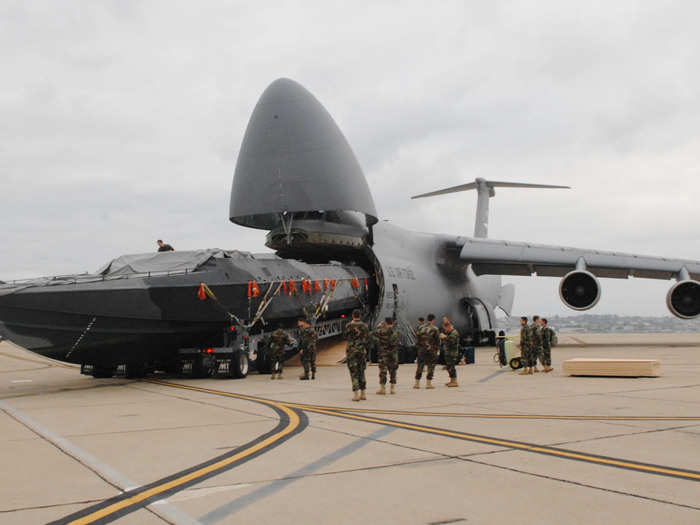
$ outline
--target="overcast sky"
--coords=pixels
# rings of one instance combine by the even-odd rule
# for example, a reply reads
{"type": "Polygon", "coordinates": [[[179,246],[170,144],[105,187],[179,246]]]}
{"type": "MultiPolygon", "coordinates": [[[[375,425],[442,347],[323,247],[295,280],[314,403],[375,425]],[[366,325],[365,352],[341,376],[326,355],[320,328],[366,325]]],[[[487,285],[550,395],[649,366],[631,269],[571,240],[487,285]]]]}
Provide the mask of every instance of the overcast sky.
{"type": "MultiPolygon", "coordinates": [[[[264,251],[264,232],[237,227],[228,221],[228,201],[235,162],[249,116],[263,89],[277,77],[292,77],[316,95],[342,128],[364,169],[381,218],[415,230],[472,235],[476,195],[472,192],[410,202],[408,196],[480,178],[571,185],[573,190],[500,190],[491,204],[490,237],[698,259],[700,123],[700,2],[495,2],[173,2],[127,1],[43,2],[3,0],[0,7],[0,279],[88,271],[121,254],[153,251],[158,237],[182,250],[210,247],[264,251]]],[[[591,313],[667,315],[664,298],[671,282],[604,280],[602,301],[591,313]]],[[[518,286],[514,313],[570,313],[557,298],[558,279],[510,278],[518,286]]]]}

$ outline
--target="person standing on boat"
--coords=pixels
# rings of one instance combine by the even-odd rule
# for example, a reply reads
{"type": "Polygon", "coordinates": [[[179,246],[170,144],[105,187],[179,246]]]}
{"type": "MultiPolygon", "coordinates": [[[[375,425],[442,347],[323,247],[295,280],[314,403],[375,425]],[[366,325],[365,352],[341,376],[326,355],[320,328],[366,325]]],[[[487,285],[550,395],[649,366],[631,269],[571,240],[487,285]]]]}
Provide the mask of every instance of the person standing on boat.
{"type": "Polygon", "coordinates": [[[156,251],[161,252],[174,251],[174,248],[170,245],[163,242],[163,240],[159,239],[157,240],[158,250],[156,251]]]}

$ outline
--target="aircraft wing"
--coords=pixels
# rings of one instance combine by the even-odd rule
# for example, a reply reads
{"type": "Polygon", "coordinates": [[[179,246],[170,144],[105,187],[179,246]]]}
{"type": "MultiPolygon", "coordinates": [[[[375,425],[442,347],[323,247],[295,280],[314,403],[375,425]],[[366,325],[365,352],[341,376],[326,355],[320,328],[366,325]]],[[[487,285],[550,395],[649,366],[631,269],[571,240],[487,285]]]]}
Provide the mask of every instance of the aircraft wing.
{"type": "Polygon", "coordinates": [[[669,279],[689,276],[681,276],[682,268],[686,269],[691,279],[700,281],[700,261],[645,256],[614,252],[488,239],[461,237],[457,237],[454,248],[458,248],[460,259],[471,263],[472,268],[477,275],[487,274],[502,275],[531,275],[561,277],[578,268],[587,270],[597,277],[614,278],[627,278],[631,276],[640,278],[669,279]]]}

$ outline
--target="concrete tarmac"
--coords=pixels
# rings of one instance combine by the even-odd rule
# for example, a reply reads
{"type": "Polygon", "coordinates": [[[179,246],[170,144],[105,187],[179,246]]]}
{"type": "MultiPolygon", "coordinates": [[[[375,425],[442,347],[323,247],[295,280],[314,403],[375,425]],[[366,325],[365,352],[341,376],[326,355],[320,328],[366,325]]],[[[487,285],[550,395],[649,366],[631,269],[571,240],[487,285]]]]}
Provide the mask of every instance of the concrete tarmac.
{"type": "Polygon", "coordinates": [[[618,336],[571,334],[581,342],[553,349],[554,373],[522,376],[493,362],[493,348],[477,348],[476,364],[458,366],[459,388],[446,388],[447,372],[436,366],[435,390],[412,389],[415,365],[401,365],[397,396],[376,396],[378,367],[367,367],[368,401],[353,403],[345,366],[322,366],[315,381],[299,381],[300,367],[287,367],[280,382],[254,372],[245,380],[185,378],[154,376],[149,380],[97,379],[80,375],[77,367],[50,361],[6,342],[0,343],[0,458],[4,469],[0,484],[0,524],[114,520],[120,523],[453,523],[700,523],[700,335],[618,336]],[[658,378],[592,378],[563,376],[560,362],[573,357],[632,357],[661,359],[662,376],[658,378]]]}

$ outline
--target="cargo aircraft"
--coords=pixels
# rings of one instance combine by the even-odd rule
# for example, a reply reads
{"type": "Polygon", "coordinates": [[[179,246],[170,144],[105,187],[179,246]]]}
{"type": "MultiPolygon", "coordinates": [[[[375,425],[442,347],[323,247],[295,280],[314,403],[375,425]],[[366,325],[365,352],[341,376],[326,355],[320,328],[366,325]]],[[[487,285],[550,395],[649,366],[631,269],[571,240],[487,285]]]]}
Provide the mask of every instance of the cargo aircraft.
{"type": "Polygon", "coordinates": [[[0,334],[35,352],[87,366],[95,376],[111,376],[119,365],[126,365],[127,374],[138,378],[150,369],[189,370],[198,375],[227,372],[232,377],[245,377],[251,360],[262,373],[275,367],[266,350],[267,335],[278,326],[292,331],[296,318],[309,317],[322,338],[339,334],[351,310],[359,307],[372,327],[388,316],[397,319],[405,349],[414,344],[416,319],[430,312],[449,316],[462,335],[464,344],[495,341],[495,309],[511,314],[515,286],[501,283],[504,275],[561,277],[559,296],[573,310],[593,309],[601,297],[601,278],[642,278],[675,280],[665,299],[670,312],[683,320],[700,316],[700,262],[487,238],[489,200],[498,188],[560,188],[555,186],[481,180],[416,196],[420,198],[468,190],[477,190],[476,222],[473,237],[412,232],[380,219],[366,179],[352,149],[331,116],[311,93],[294,81],[284,78],[274,81],[261,95],[247,126],[236,165],[230,199],[229,219],[238,225],[267,231],[266,246],[276,251],[274,255],[259,255],[216,249],[121,256],[93,274],[63,276],[0,284],[0,334]]]}

